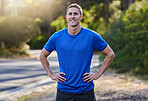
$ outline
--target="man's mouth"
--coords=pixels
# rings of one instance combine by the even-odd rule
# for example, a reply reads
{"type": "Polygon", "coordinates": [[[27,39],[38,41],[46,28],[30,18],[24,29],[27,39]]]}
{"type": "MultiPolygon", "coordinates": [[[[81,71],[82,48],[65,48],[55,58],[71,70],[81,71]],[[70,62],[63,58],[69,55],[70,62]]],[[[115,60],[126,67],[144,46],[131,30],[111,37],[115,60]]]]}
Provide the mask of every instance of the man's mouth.
{"type": "Polygon", "coordinates": [[[69,20],[73,22],[77,20],[71,19],[69,20]]]}

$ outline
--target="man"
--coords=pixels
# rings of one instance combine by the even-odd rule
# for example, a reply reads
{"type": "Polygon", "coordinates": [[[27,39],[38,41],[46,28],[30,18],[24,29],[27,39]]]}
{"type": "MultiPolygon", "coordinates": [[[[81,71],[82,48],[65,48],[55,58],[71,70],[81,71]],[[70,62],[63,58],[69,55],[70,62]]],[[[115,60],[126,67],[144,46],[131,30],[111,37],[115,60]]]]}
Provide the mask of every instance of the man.
{"type": "Polygon", "coordinates": [[[104,72],[114,59],[115,55],[111,48],[109,46],[97,33],[86,28],[81,27],[80,25],[80,21],[81,21],[83,17],[82,8],[77,4],[72,4],[67,7],[66,21],[67,19],[68,23],[68,27],[55,33],[51,36],[46,44],[43,49],[40,55],[40,60],[43,66],[51,79],[54,80],[58,81],[57,90],[57,94],[56,101],[95,101],[94,90],[93,92],[94,86],[93,80],[97,80],[104,72]],[[103,64],[97,73],[90,73],[90,66],[92,57],[95,49],[97,49],[106,55],[103,64]],[[60,72],[61,73],[54,74],[50,68],[50,65],[47,59],[47,56],[54,50],[56,50],[58,57],[60,72]]]}

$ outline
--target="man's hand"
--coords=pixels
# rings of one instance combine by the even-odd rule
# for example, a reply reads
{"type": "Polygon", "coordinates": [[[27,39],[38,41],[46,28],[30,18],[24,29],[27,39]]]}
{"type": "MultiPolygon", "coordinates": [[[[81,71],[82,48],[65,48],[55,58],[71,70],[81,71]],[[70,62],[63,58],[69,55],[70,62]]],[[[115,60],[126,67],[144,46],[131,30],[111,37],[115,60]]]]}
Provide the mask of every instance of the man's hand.
{"type": "Polygon", "coordinates": [[[82,75],[85,76],[83,79],[85,83],[87,80],[87,83],[91,82],[92,80],[96,80],[101,76],[96,73],[86,73],[82,75]]]}
{"type": "Polygon", "coordinates": [[[62,76],[60,75],[67,75],[65,73],[59,72],[61,73],[53,74],[49,77],[53,80],[55,80],[61,83],[64,82],[65,82],[66,78],[65,78],[62,76]]]}

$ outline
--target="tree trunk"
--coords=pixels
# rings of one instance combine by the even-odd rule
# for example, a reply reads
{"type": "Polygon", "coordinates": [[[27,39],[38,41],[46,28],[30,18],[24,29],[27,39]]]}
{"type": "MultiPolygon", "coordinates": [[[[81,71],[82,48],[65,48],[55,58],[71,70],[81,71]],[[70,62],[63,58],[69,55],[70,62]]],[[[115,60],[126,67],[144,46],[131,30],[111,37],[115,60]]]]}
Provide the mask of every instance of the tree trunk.
{"type": "Polygon", "coordinates": [[[109,0],[106,0],[105,13],[105,20],[108,25],[109,22],[109,0]]]}
{"type": "Polygon", "coordinates": [[[125,0],[122,2],[124,2],[123,6],[124,4],[124,13],[126,11],[131,4],[135,2],[135,0],[125,0]]]}
{"type": "Polygon", "coordinates": [[[47,16],[46,20],[47,32],[49,33],[47,33],[49,36],[52,35],[51,27],[50,24],[51,22],[47,16]]]}
{"type": "Polygon", "coordinates": [[[4,16],[5,14],[5,0],[1,0],[1,7],[0,12],[0,16],[4,16]]]}
{"type": "Polygon", "coordinates": [[[124,7],[124,11],[126,11],[128,9],[129,1],[130,0],[125,0],[124,7]]]}

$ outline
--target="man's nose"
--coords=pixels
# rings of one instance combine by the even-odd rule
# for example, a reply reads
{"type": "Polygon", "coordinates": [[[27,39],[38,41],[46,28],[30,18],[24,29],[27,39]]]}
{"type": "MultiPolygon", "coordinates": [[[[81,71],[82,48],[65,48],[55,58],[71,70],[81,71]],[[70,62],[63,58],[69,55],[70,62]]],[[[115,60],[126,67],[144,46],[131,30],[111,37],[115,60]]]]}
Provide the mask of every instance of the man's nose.
{"type": "Polygon", "coordinates": [[[74,15],[73,13],[71,16],[72,18],[76,16],[74,15]]]}

